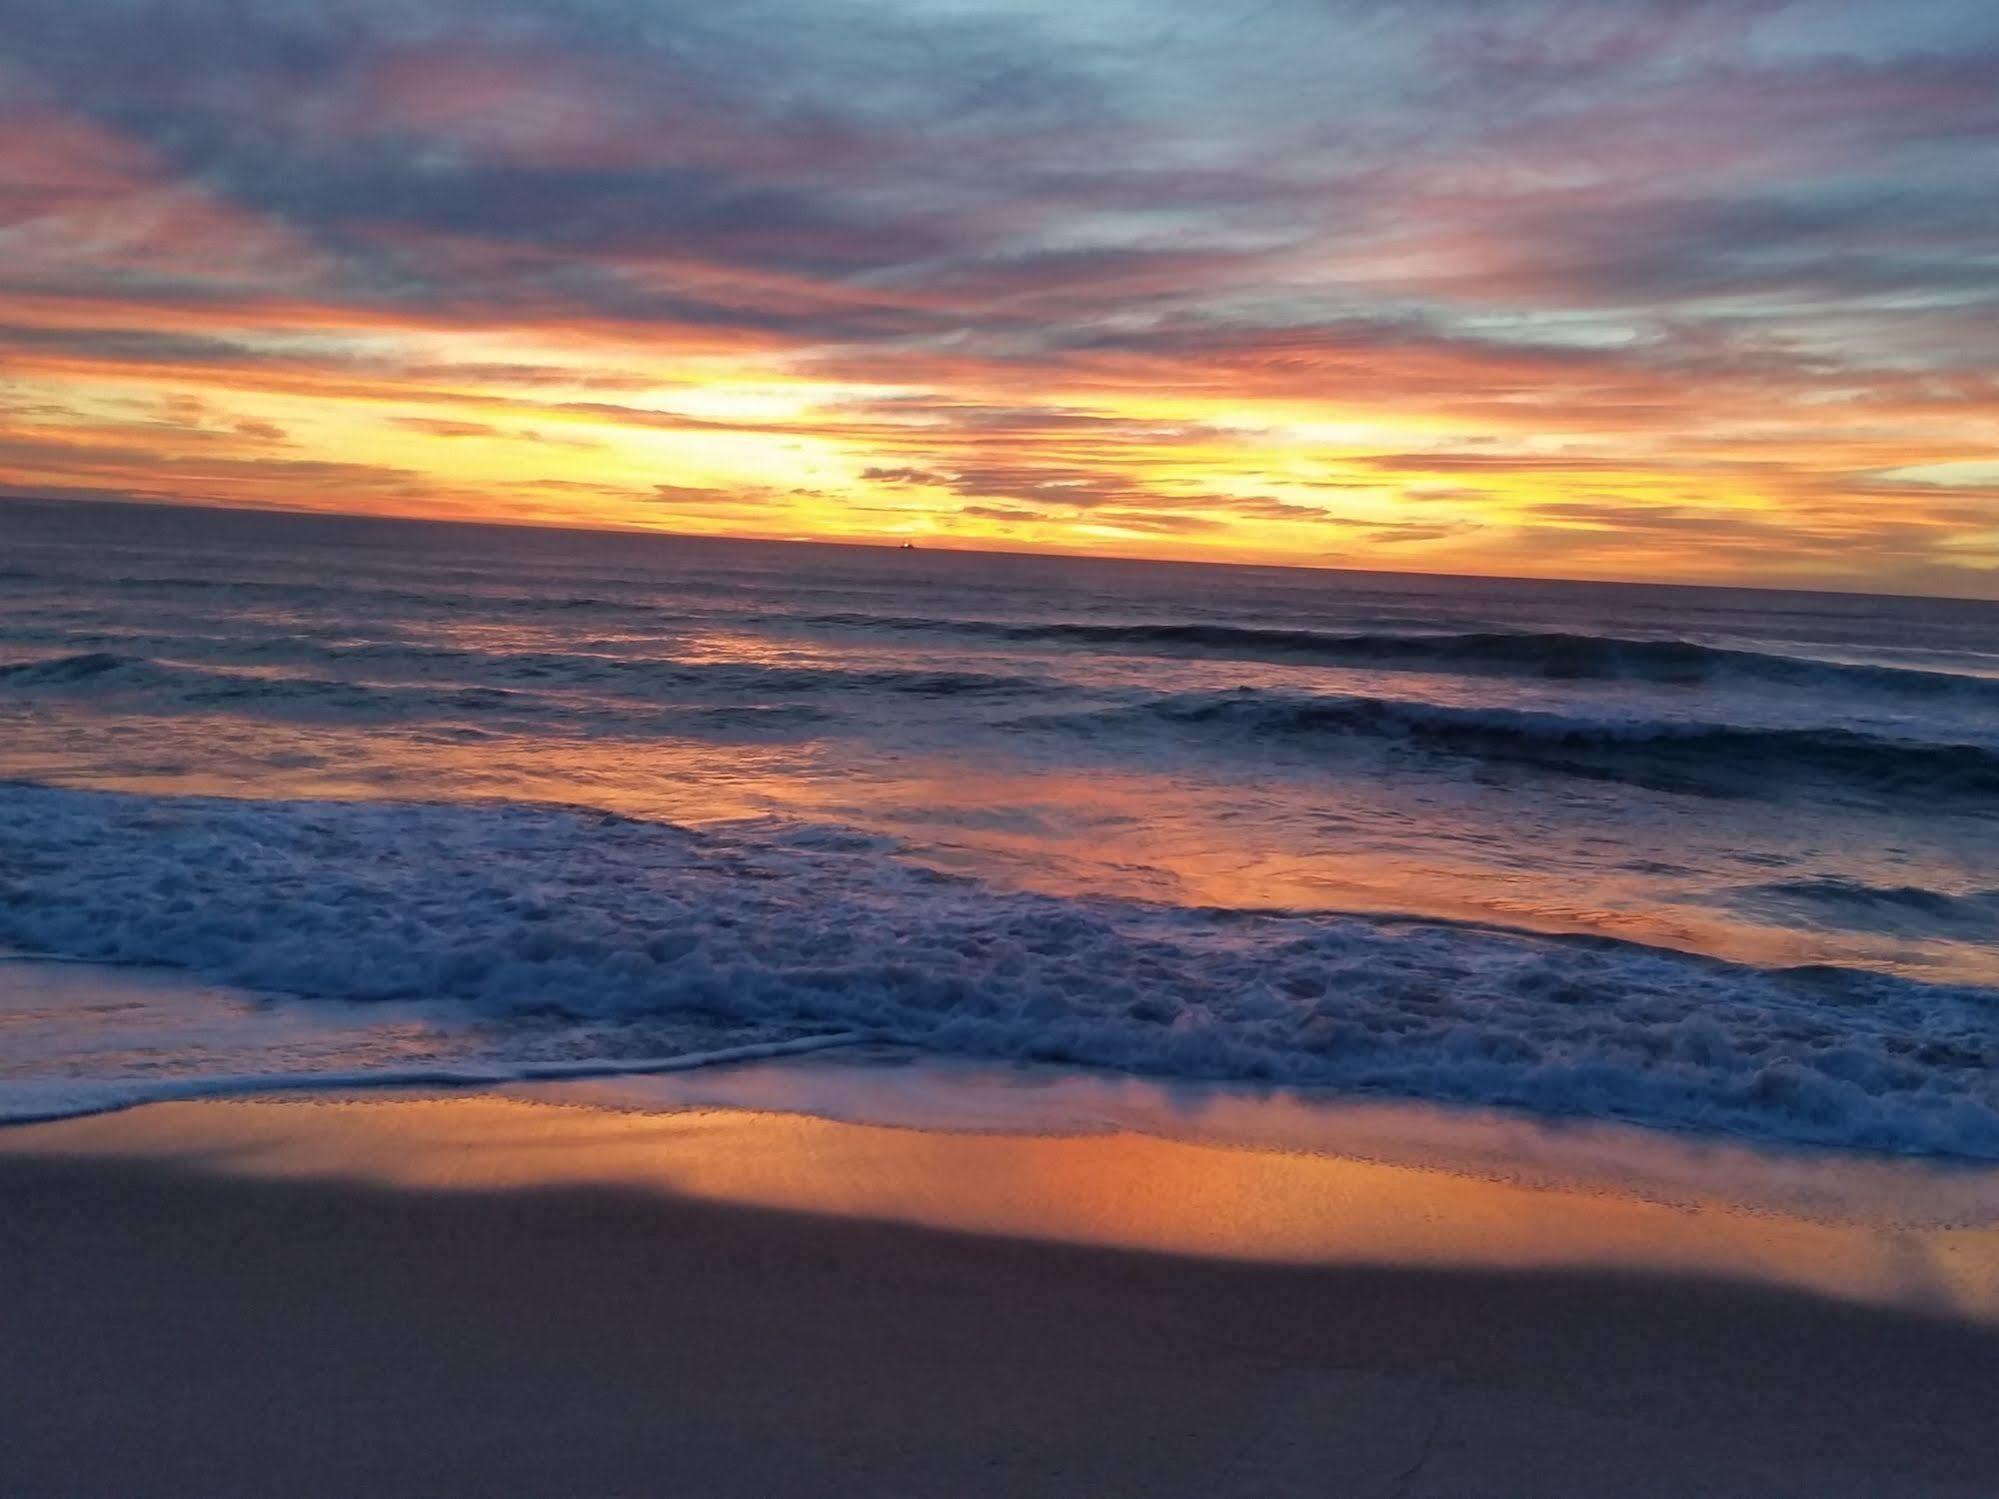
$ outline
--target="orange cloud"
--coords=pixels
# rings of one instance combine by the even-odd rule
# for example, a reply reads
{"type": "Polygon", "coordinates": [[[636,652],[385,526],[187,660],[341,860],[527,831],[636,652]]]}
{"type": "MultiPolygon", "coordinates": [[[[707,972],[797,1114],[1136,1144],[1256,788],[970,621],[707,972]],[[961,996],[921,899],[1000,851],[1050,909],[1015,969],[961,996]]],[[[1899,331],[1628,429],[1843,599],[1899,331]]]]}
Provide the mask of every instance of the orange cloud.
{"type": "Polygon", "coordinates": [[[1999,306],[1990,297],[1991,218],[1960,169],[1999,134],[1982,39],[1959,50],[1822,56],[1752,48],[1765,8],[1491,6],[1447,26],[1412,17],[1347,79],[1340,113],[1194,83],[1287,73],[1320,34],[1154,63],[1189,70],[1154,91],[1052,19],[881,21],[850,39],[798,0],[798,27],[743,36],[719,15],[698,47],[583,9],[526,4],[503,26],[462,0],[424,0],[422,24],[337,26],[337,15],[248,16],[199,0],[158,23],[156,57],[111,49],[112,7],[77,0],[68,30],[30,13],[1,15],[0,278],[0,488],[285,507],[1269,561],[1990,592],[1999,587],[1999,488],[1976,467],[1999,450],[1999,306]]]}

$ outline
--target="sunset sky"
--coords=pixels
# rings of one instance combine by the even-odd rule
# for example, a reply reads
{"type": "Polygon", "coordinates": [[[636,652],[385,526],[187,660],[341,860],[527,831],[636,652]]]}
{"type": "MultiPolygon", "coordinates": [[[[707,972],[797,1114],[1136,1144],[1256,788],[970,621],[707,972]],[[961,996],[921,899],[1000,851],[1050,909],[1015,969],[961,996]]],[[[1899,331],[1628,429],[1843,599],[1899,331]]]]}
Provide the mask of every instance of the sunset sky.
{"type": "Polygon", "coordinates": [[[1990,0],[1787,4],[1772,0],[727,0],[0,0],[0,494],[123,498],[721,533],[1420,570],[1999,593],[1999,11],[1990,0]]]}

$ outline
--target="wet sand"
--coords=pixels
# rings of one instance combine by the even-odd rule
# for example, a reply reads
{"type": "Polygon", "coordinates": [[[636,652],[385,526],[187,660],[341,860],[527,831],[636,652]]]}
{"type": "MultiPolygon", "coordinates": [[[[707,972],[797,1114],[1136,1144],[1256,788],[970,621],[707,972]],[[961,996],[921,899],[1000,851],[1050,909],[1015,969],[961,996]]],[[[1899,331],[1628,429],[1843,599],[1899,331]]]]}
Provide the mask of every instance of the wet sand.
{"type": "Polygon", "coordinates": [[[1999,1326],[1984,1314],[1990,1235],[1923,1237],[1923,1295],[1887,1283],[1845,1226],[1710,1202],[1663,1203],[1427,1170],[1413,1192],[1394,1166],[1133,1136],[1044,1136],[887,1129],[731,1109],[663,1116],[476,1094],[456,1099],[178,1104],[0,1133],[0,1267],[7,1357],[0,1359],[0,1492],[10,1496],[272,1495],[1175,1496],[1991,1495],[1999,1491],[1999,1326]],[[1260,1211],[1291,1227],[1262,1237],[1239,1223],[1260,1211]]]}

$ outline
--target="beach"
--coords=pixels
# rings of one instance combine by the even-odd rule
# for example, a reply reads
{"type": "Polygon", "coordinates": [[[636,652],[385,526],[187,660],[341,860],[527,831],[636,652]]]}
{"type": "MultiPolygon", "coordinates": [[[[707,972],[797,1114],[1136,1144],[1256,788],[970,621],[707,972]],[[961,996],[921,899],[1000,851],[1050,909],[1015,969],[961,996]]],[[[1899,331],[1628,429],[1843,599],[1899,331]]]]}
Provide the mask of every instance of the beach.
{"type": "Polygon", "coordinates": [[[1999,0],[1253,0],[0,0],[0,1499],[1999,1499],[1999,92],[1999,0]]]}
{"type": "MultiPolygon", "coordinates": [[[[1286,1118],[1283,1100],[1238,1100],[1178,1139],[1119,1123],[861,1123],[823,1117],[823,1100],[897,1075],[881,1065],[768,1063],[648,1095],[560,1089],[180,1102],[0,1133],[0,1261],[10,1305],[0,1489],[15,1495],[1395,1495],[1988,1495],[1999,1469],[1989,1398],[1999,1366],[1999,1236],[1971,1210],[1991,1188],[1975,1177],[1935,1223],[1891,1222],[1896,1163],[1857,1162],[1844,1195],[1817,1183],[1786,1207],[1719,1161],[1705,1193],[1684,1172],[1701,1147],[1621,1190],[1544,1156],[1525,1171],[1500,1169],[1491,1121],[1439,1119],[1426,1158],[1412,1164],[1325,1153],[1331,1137],[1363,1138],[1367,1121],[1334,1121],[1319,1149],[1243,1143],[1244,1120],[1286,1118]],[[719,1103],[700,1089],[818,1097],[821,1116],[719,1103]]],[[[1042,1079],[1029,1090],[1044,1120],[1080,1095],[1042,1079]]],[[[1555,1141],[1574,1166],[1604,1149],[1555,1141]]],[[[947,1076],[935,1096],[981,1092],[947,1076]]]]}
{"type": "Polygon", "coordinates": [[[159,509],[101,536],[102,507],[22,506],[0,617],[0,1499],[256,1496],[1141,1496],[1145,1499],[1982,1496],[1999,1490],[1999,1070],[1995,1063],[1999,668],[1989,604],[950,554],[159,509]]]}

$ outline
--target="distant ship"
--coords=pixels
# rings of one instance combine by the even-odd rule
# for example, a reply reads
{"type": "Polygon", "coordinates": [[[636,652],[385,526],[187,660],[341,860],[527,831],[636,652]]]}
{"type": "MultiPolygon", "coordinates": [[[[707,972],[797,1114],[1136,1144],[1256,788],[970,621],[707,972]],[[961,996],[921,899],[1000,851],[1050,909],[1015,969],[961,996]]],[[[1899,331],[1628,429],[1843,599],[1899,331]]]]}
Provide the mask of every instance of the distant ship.
{"type": "Polygon", "coordinates": [[[900,545],[899,549],[904,550],[915,550],[913,541],[905,540],[900,545]]]}

